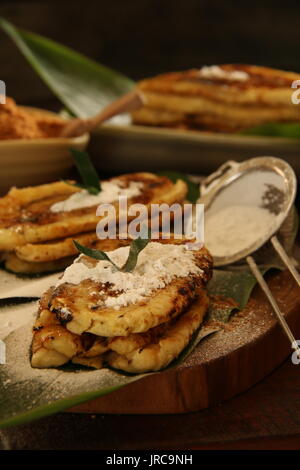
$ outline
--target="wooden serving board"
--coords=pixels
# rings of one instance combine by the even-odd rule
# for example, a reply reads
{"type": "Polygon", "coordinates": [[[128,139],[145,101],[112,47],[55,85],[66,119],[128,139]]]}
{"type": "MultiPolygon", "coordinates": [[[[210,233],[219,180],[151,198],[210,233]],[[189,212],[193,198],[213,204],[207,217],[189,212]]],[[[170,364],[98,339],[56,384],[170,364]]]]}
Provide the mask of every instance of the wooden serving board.
{"type": "MultiPolygon", "coordinates": [[[[179,367],[163,372],[151,375],[110,394],[77,406],[68,411],[83,413],[146,414],[183,413],[201,410],[230,398],[244,391],[262,379],[285,360],[293,351],[275,317],[269,304],[260,288],[256,286],[245,309],[232,317],[231,321],[220,331],[203,340],[190,356],[179,367]]],[[[268,283],[296,338],[300,340],[300,289],[287,271],[268,276],[268,283]]]]}

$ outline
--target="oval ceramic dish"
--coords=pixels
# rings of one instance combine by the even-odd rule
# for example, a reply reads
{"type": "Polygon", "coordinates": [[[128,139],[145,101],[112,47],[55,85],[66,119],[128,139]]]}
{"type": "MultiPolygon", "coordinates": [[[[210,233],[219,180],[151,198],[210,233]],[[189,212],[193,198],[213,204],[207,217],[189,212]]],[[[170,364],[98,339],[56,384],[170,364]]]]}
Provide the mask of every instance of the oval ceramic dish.
{"type": "MultiPolygon", "coordinates": [[[[16,186],[20,187],[24,186],[40,184],[53,181],[64,177],[72,166],[72,160],[69,148],[81,150],[85,149],[89,141],[89,134],[85,134],[79,137],[66,138],[54,137],[56,138],[33,139],[18,139],[4,140],[0,141],[0,193],[3,194],[12,186],[16,186]]],[[[22,108],[34,111],[42,112],[48,115],[54,115],[56,114],[44,110],[26,107],[22,108]]]]}
{"type": "Polygon", "coordinates": [[[124,124],[125,125],[114,125],[110,123],[97,128],[91,135],[90,151],[99,170],[115,173],[137,171],[151,171],[172,170],[188,173],[209,174],[222,164],[228,160],[234,160],[240,162],[258,155],[272,155],[285,160],[292,166],[296,173],[300,173],[300,140],[289,138],[215,133],[187,130],[180,130],[124,124]],[[98,157],[101,150],[101,159],[98,157]]]}

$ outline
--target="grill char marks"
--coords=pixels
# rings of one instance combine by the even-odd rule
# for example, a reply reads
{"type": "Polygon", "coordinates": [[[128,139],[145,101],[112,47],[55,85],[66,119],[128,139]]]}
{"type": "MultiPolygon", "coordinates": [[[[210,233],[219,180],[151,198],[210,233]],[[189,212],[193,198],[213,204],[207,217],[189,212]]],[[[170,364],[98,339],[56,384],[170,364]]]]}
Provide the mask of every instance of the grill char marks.
{"type": "MultiPolygon", "coordinates": [[[[124,241],[112,240],[99,240],[96,234],[96,228],[102,217],[96,214],[96,206],[62,212],[51,212],[51,206],[67,199],[80,189],[64,182],[54,183],[19,189],[13,187],[6,196],[0,198],[0,252],[3,252],[3,259],[5,267],[13,272],[23,274],[45,273],[62,270],[72,262],[77,253],[73,239],[84,245],[105,251],[109,251],[121,245],[124,241]]],[[[119,201],[117,197],[120,186],[129,187],[133,182],[133,191],[126,191],[137,196],[128,198],[128,207],[134,203],[144,203],[147,207],[149,216],[151,203],[171,205],[175,202],[182,203],[186,196],[188,188],[185,182],[179,179],[174,183],[166,177],[143,172],[123,175],[116,178],[122,183],[117,189],[115,184],[111,196],[109,186],[105,185],[106,194],[102,198],[109,201],[111,197],[118,223],[119,211],[119,201]]],[[[72,208],[74,204],[69,201],[65,208],[72,208]]],[[[128,215],[128,221],[135,217],[128,215]]],[[[63,210],[64,204],[59,206],[63,210]]]]}
{"type": "Polygon", "coordinates": [[[214,77],[208,78],[202,77],[198,69],[187,71],[185,75],[184,71],[182,76],[177,76],[177,81],[181,80],[189,82],[201,83],[204,85],[217,85],[242,89],[257,87],[270,88],[268,89],[290,87],[291,83],[291,79],[295,74],[287,76],[280,71],[271,74],[269,71],[270,69],[254,67],[241,64],[227,64],[219,66],[219,67],[226,72],[245,72],[248,76],[246,80],[231,79],[226,79],[218,77],[214,77]]]}
{"type": "MultiPolygon", "coordinates": [[[[65,191],[60,190],[57,194],[41,198],[34,199],[33,201],[29,201],[26,205],[19,206],[19,210],[15,214],[7,213],[6,216],[6,225],[10,225],[14,224],[23,223],[43,225],[52,223],[65,217],[65,213],[52,213],[50,210],[51,206],[57,202],[63,201],[72,194],[79,190],[70,186],[71,190],[67,187],[65,191]]],[[[150,201],[153,195],[154,189],[163,188],[167,190],[172,186],[172,182],[167,177],[159,177],[159,182],[157,176],[155,175],[139,173],[130,173],[117,178],[124,183],[124,188],[127,188],[131,182],[137,182],[145,184],[141,194],[132,198],[134,202],[146,203],[150,201]]],[[[72,215],[81,216],[87,214],[94,214],[95,210],[95,206],[81,209],[76,209],[72,211],[72,215]]],[[[3,222],[5,221],[5,217],[3,217],[3,222]]]]}
{"type": "Polygon", "coordinates": [[[249,89],[257,87],[270,89],[291,87],[291,82],[300,78],[300,74],[262,67],[239,64],[226,64],[218,66],[223,70],[228,73],[237,71],[244,72],[249,76],[246,80],[227,79],[219,77],[213,77],[207,78],[201,75],[201,69],[193,69],[181,72],[173,72],[159,75],[153,78],[145,79],[140,82],[140,87],[145,91],[155,91],[165,93],[174,93],[174,86],[179,85],[184,82],[194,84],[194,87],[188,88],[181,87],[183,89],[176,88],[176,92],[188,95],[193,95],[201,94],[203,90],[202,86],[211,87],[215,85],[229,87],[227,88],[249,89]]]}
{"type": "MultiPolygon", "coordinates": [[[[99,221],[95,214],[95,208],[99,205],[63,212],[51,212],[51,206],[56,203],[65,200],[80,190],[69,184],[61,182],[21,189],[13,188],[7,195],[0,199],[0,229],[16,230],[21,234],[26,233],[26,241],[33,243],[46,241],[64,237],[94,229],[99,221]],[[49,231],[45,232],[46,227],[49,231]],[[58,230],[57,224],[60,224],[58,230]]],[[[140,194],[130,198],[127,203],[141,203],[148,204],[154,201],[173,202],[178,199],[182,201],[186,195],[187,189],[185,184],[177,185],[165,176],[160,176],[150,173],[131,173],[116,177],[126,189],[132,183],[141,183],[140,194]]],[[[118,200],[111,202],[117,206],[118,200]]],[[[1,245],[0,238],[0,250],[4,250],[1,245]]]]}
{"type": "MultiPolygon", "coordinates": [[[[196,264],[201,270],[201,274],[192,274],[182,277],[176,277],[163,288],[159,288],[143,298],[139,302],[126,304],[116,309],[110,307],[111,303],[106,304],[107,299],[121,295],[123,291],[114,290],[114,286],[102,284],[90,279],[85,279],[78,284],[63,283],[53,290],[50,297],[48,308],[57,315],[58,320],[74,333],[80,334],[88,332],[103,336],[127,335],[134,332],[142,332],[168,321],[172,318],[177,316],[192,303],[197,296],[199,291],[204,288],[211,277],[212,269],[212,259],[207,249],[203,248],[192,253],[196,264]]],[[[176,244],[180,244],[180,240],[176,240],[176,244]]],[[[164,241],[170,243],[169,239],[164,241]]]]}
{"type": "MultiPolygon", "coordinates": [[[[94,368],[100,368],[106,365],[134,373],[161,369],[167,365],[182,351],[202,322],[208,306],[208,297],[205,290],[205,286],[211,276],[212,266],[212,258],[204,247],[193,252],[194,263],[202,270],[181,277],[179,276],[169,280],[165,286],[155,290],[141,301],[116,309],[104,306],[103,301],[110,291],[110,286],[106,286],[105,293],[101,289],[103,285],[90,279],[85,279],[78,284],[64,283],[46,292],[41,299],[37,320],[34,327],[32,349],[32,367],[56,367],[69,361],[94,368]],[[100,307],[94,310],[95,305],[100,307]]],[[[185,241],[163,240],[163,244],[181,244],[185,241]]],[[[174,250],[183,256],[184,250],[174,250]]]]}

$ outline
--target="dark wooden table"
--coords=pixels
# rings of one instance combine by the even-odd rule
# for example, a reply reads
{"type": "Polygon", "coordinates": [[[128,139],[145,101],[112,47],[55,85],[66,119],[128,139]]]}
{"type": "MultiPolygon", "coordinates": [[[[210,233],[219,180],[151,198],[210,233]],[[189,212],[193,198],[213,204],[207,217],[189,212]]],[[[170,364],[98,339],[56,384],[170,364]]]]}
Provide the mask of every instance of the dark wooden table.
{"type": "Polygon", "coordinates": [[[93,450],[156,449],[300,449],[300,366],[294,365],[288,360],[268,377],[248,391],[224,403],[204,411],[182,415],[87,415],[62,413],[28,424],[0,431],[0,449],[89,449],[93,450]]]}

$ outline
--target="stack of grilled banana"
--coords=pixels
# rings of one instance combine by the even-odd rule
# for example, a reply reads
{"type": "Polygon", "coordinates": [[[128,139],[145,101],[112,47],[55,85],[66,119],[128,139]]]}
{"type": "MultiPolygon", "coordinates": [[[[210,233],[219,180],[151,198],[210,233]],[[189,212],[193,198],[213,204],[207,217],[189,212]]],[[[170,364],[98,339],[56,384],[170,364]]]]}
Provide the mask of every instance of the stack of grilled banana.
{"type": "MultiPolygon", "coordinates": [[[[206,249],[188,250],[184,240],[160,240],[149,243],[140,255],[134,272],[120,274],[119,285],[114,286],[100,276],[95,278],[94,269],[99,269],[99,263],[106,264],[102,269],[115,271],[106,260],[96,261],[82,255],[68,268],[58,284],[46,292],[41,299],[33,335],[31,365],[40,368],[58,367],[70,361],[74,363],[94,368],[101,368],[107,365],[119,370],[135,373],[160,370],[176,358],[189,342],[194,332],[200,327],[208,307],[209,302],[205,287],[212,274],[212,258],[206,249]],[[153,275],[150,279],[157,277],[155,288],[139,298],[140,286],[147,283],[146,278],[147,272],[153,275]],[[127,288],[127,282],[132,285],[131,300],[122,304],[127,288]],[[83,268],[91,273],[79,278],[83,268]],[[187,259],[193,265],[183,269],[187,259]],[[152,254],[160,250],[157,260],[152,254]],[[172,252],[174,245],[178,251],[172,252]],[[170,271],[174,273],[172,277],[170,271]]],[[[107,252],[110,257],[127,256],[130,247],[120,246],[119,240],[114,240],[115,250],[107,252]]]]}
{"type": "MultiPolygon", "coordinates": [[[[35,274],[62,270],[72,262],[77,254],[73,239],[86,246],[103,250],[109,250],[112,246],[110,240],[99,240],[96,234],[96,225],[102,218],[96,215],[97,205],[81,208],[70,209],[67,204],[65,209],[53,211],[52,208],[60,202],[67,202],[76,193],[82,191],[77,187],[66,182],[57,182],[43,185],[18,189],[13,187],[6,196],[0,198],[0,255],[6,269],[19,274],[35,274]]],[[[182,202],[185,198],[187,191],[187,186],[181,179],[174,183],[166,177],[156,175],[149,173],[134,173],[121,176],[108,181],[117,182],[121,186],[120,195],[132,184],[138,184],[140,188],[139,194],[128,199],[128,205],[135,203],[142,203],[149,207],[153,203],[167,203],[182,202]]],[[[114,204],[118,215],[118,200],[105,201],[114,204]]]]}
{"type": "Polygon", "coordinates": [[[204,67],[181,72],[168,73],[140,81],[138,86],[146,98],[144,106],[132,113],[133,122],[137,124],[189,129],[200,129],[215,132],[236,132],[262,124],[272,122],[300,122],[300,107],[293,104],[291,99],[293,90],[291,87],[293,82],[300,79],[300,74],[258,66],[233,64],[224,64],[204,67]]]}

